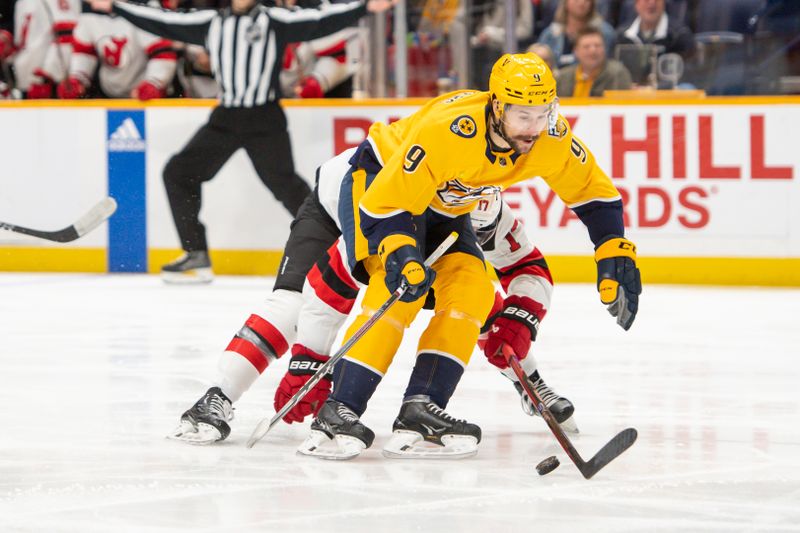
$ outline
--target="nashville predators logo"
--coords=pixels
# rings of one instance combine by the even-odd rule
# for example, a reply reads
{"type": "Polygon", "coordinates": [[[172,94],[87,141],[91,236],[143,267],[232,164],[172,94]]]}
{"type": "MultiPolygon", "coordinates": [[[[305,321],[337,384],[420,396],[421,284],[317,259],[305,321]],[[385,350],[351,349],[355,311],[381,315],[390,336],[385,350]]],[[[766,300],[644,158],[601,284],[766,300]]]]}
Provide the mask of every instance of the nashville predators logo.
{"type": "Polygon", "coordinates": [[[452,207],[468,205],[473,203],[482,199],[493,198],[495,194],[499,193],[500,188],[496,186],[470,187],[457,180],[450,180],[442,185],[437,191],[437,196],[444,205],[452,207]]]}
{"type": "Polygon", "coordinates": [[[559,139],[563,138],[566,134],[568,129],[566,121],[562,118],[559,119],[552,128],[549,128],[548,134],[559,139]]]}
{"type": "Polygon", "coordinates": [[[475,136],[477,129],[475,122],[469,115],[462,115],[457,118],[451,123],[450,130],[457,135],[466,138],[471,138],[475,136]]]}

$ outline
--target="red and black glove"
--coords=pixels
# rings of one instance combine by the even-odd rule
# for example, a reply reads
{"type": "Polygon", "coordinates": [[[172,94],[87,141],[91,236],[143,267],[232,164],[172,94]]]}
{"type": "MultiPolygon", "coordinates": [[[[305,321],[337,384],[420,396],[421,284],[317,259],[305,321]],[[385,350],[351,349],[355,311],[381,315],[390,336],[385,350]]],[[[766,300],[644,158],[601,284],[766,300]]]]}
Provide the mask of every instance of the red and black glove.
{"type": "Polygon", "coordinates": [[[313,76],[307,76],[300,82],[299,87],[298,96],[301,98],[322,98],[324,94],[323,90],[318,80],[313,76]]]}
{"type": "Polygon", "coordinates": [[[27,99],[49,99],[54,98],[55,86],[54,80],[46,73],[40,69],[35,69],[33,73],[35,77],[33,82],[29,86],[26,95],[27,99]]]}
{"type": "MultiPolygon", "coordinates": [[[[300,388],[304,386],[323,364],[329,360],[329,356],[318,354],[303,346],[297,344],[292,346],[292,355],[287,373],[283,377],[275,393],[274,404],[276,412],[282,408],[297,392],[300,388]]],[[[331,392],[332,379],[330,375],[326,375],[310,390],[301,401],[282,418],[286,423],[303,422],[305,417],[312,414],[316,416],[331,392]]]]}
{"type": "Polygon", "coordinates": [[[0,29],[0,60],[3,60],[9,57],[15,50],[13,40],[13,36],[9,31],[0,29]]]}
{"type": "Polygon", "coordinates": [[[32,83],[30,84],[26,95],[27,99],[52,99],[54,96],[55,85],[48,81],[43,81],[39,83],[32,83]]]}
{"type": "Polygon", "coordinates": [[[75,99],[83,97],[86,93],[86,88],[76,77],[70,76],[64,80],[58,85],[57,90],[58,97],[61,99],[75,99]]]}
{"type": "Polygon", "coordinates": [[[153,99],[162,98],[165,96],[165,92],[152,82],[145,80],[140,83],[134,90],[134,97],[142,101],[145,101],[153,99]]]}
{"type": "Polygon", "coordinates": [[[528,297],[513,295],[506,298],[502,311],[493,317],[484,348],[484,352],[490,363],[501,369],[508,368],[508,362],[502,351],[502,346],[505,344],[511,347],[518,359],[522,360],[527,356],[531,342],[535,340],[540,320],[544,317],[546,312],[541,304],[528,297]]]}

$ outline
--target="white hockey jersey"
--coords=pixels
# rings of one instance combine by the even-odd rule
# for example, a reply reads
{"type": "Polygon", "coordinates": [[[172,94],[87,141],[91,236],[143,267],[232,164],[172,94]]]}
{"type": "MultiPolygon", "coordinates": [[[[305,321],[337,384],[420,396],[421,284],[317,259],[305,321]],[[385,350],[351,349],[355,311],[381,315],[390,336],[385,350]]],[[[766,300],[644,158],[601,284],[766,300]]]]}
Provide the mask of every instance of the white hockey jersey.
{"type": "Polygon", "coordinates": [[[17,51],[13,59],[17,87],[26,92],[32,83],[41,81],[45,77],[57,82],[61,81],[67,74],[72,43],[73,30],[81,10],[81,0],[18,0],[15,7],[15,19],[14,40],[17,51]]]}
{"type": "Polygon", "coordinates": [[[176,55],[172,42],[139,29],[126,20],[119,17],[102,15],[91,13],[81,13],[74,31],[73,52],[70,63],[69,74],[79,79],[84,86],[90,86],[95,69],[99,67],[99,76],[100,88],[106,96],[117,98],[130,98],[132,90],[145,80],[162,89],[170,84],[175,74],[176,66],[176,55]]]}
{"type": "Polygon", "coordinates": [[[553,284],[552,278],[542,254],[530,240],[521,221],[515,218],[508,204],[502,200],[500,193],[496,192],[494,196],[480,200],[475,210],[470,213],[473,227],[486,260],[496,271],[499,281],[508,295],[526,296],[541,304],[545,310],[549,309],[553,284]]]}
{"type": "Polygon", "coordinates": [[[217,98],[220,92],[220,87],[216,80],[210,72],[210,67],[205,69],[205,71],[199,71],[195,68],[196,63],[210,63],[208,52],[201,46],[190,44],[175,43],[177,48],[183,46],[183,52],[179,61],[177,70],[178,78],[184,90],[184,96],[190,98],[217,98]]]}
{"type": "Polygon", "coordinates": [[[312,76],[317,79],[323,92],[327,92],[354,75],[359,67],[360,59],[361,34],[359,28],[351,27],[337,32],[328,36],[286,47],[283,69],[280,75],[281,89],[285,97],[292,97],[296,96],[294,89],[305,77],[312,76]]]}

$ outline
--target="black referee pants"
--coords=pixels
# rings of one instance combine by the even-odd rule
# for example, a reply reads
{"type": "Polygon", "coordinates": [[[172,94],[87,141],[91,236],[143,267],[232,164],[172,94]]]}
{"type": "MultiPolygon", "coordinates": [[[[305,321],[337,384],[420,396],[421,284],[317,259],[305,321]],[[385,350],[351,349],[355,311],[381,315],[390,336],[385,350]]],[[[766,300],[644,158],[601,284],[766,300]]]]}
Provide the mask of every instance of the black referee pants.
{"type": "Polygon", "coordinates": [[[162,174],[173,217],[182,247],[186,251],[208,250],[205,228],[198,218],[202,201],[201,187],[203,183],[212,179],[228,159],[240,148],[245,149],[260,179],[293,217],[310,191],[308,184],[295,173],[285,114],[277,103],[269,103],[263,106],[248,108],[231,108],[217,107],[212,113],[208,122],[198,130],[185,147],[168,161],[162,174]]]}

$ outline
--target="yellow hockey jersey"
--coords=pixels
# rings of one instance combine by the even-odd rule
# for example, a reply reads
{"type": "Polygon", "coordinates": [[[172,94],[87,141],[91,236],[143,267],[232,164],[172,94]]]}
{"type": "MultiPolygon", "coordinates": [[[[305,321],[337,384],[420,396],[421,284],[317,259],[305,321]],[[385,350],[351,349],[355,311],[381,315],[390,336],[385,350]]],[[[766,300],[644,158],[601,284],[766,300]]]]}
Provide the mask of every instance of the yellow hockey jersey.
{"type": "Polygon", "coordinates": [[[598,166],[593,155],[572,133],[566,120],[560,115],[555,127],[542,133],[528,154],[494,151],[488,137],[489,113],[489,96],[488,92],[458,91],[433,99],[415,113],[390,125],[376,123],[370,128],[368,140],[382,167],[359,201],[361,228],[373,250],[388,234],[412,232],[407,227],[411,215],[421,214],[428,208],[448,216],[457,216],[471,211],[481,198],[490,196],[518,182],[539,176],[570,208],[595,201],[612,202],[620,200],[620,196],[610,179],[598,166]]]}

